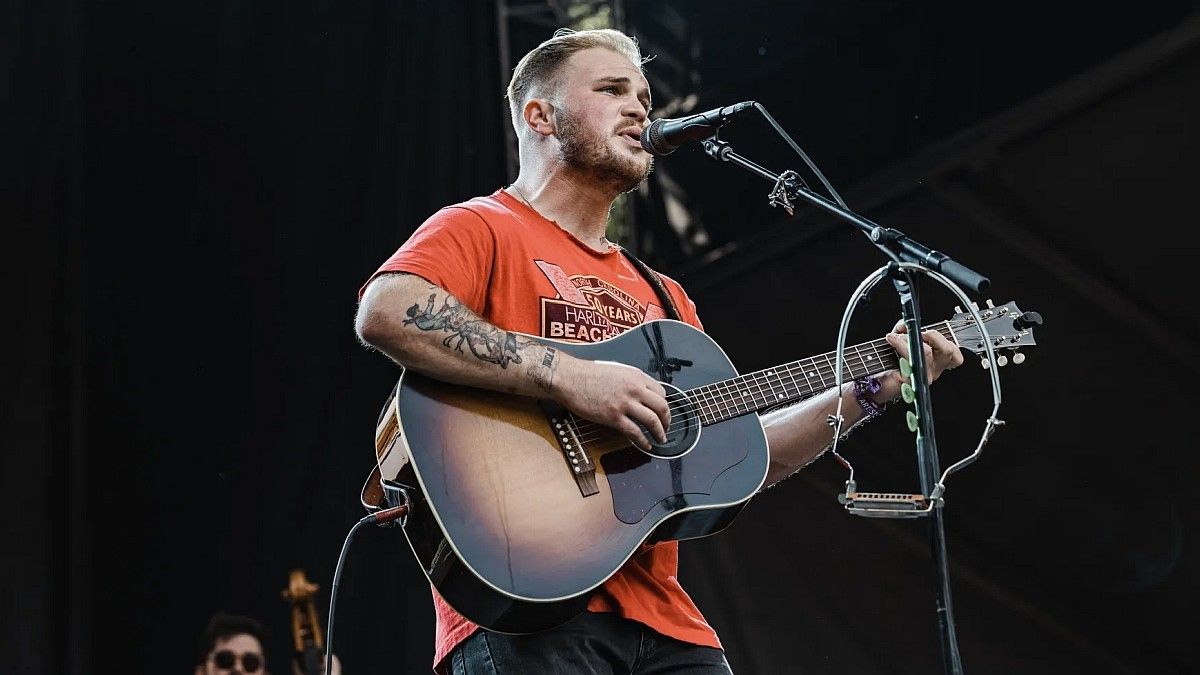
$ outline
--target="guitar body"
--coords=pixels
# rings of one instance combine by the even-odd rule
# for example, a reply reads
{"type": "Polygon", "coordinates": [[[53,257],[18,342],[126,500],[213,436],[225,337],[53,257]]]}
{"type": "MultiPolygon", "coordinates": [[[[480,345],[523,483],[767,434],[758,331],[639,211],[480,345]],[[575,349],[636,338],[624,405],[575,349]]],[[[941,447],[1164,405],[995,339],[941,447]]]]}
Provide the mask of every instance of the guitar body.
{"type": "Polygon", "coordinates": [[[408,487],[411,508],[403,529],[415,555],[438,593],[462,615],[490,630],[526,634],[558,626],[584,611],[591,591],[615,573],[645,543],[708,536],[726,527],[764,482],[768,463],[767,442],[757,414],[748,414],[708,426],[701,424],[705,412],[688,405],[681,392],[731,378],[738,374],[720,347],[702,332],[678,321],[664,320],[647,323],[601,343],[578,344],[533,338],[580,358],[618,362],[637,367],[667,385],[677,404],[669,442],[644,453],[611,430],[571,416],[548,402],[444,383],[410,371],[404,372],[390,405],[399,423],[391,439],[377,447],[383,477],[408,487]],[[594,481],[570,458],[581,446],[594,472],[594,481]]]}

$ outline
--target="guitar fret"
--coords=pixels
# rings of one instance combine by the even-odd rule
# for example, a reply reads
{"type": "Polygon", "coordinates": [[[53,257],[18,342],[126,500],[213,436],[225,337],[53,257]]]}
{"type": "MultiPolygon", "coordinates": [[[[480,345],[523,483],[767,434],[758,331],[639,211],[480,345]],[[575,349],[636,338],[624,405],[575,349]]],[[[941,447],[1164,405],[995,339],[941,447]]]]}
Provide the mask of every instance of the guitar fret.
{"type": "Polygon", "coordinates": [[[724,381],[719,384],[719,400],[725,418],[732,417],[731,413],[731,406],[733,399],[731,394],[732,390],[731,386],[727,382],[729,381],[724,381]]]}
{"type": "MultiPolygon", "coordinates": [[[[805,376],[803,388],[798,387],[798,396],[810,396],[814,390],[810,381],[805,376]]],[[[793,373],[798,370],[803,377],[804,375],[804,369],[798,360],[789,367],[789,372],[793,373]]]]}
{"type": "Polygon", "coordinates": [[[815,361],[812,359],[808,359],[809,364],[807,367],[805,375],[809,382],[811,388],[816,389],[812,387],[812,377],[818,375],[823,389],[828,388],[824,381],[824,377],[819,375],[820,374],[816,367],[815,361]]]}
{"type": "MultiPolygon", "coordinates": [[[[836,352],[830,352],[825,355],[826,362],[829,364],[829,369],[835,384],[837,379],[836,356],[836,352]]],[[[844,382],[847,378],[848,372],[848,366],[843,357],[843,363],[842,378],[844,382]]]]}
{"type": "MultiPolygon", "coordinates": [[[[949,335],[943,334],[944,337],[946,337],[954,343],[957,347],[961,347],[961,343],[959,342],[958,338],[950,324],[949,320],[942,322],[944,326],[949,335]]],[[[939,326],[939,334],[942,330],[939,326]]]]}
{"type": "Polygon", "coordinates": [[[850,347],[847,352],[843,352],[843,360],[845,371],[844,380],[852,380],[860,376],[855,373],[855,367],[851,359],[851,355],[848,353],[849,349],[854,349],[856,355],[858,350],[854,347],[850,347]]]}
{"type": "Polygon", "coordinates": [[[801,392],[799,385],[797,384],[791,369],[790,365],[784,368],[786,373],[787,371],[788,376],[792,383],[792,385],[796,390],[792,397],[799,399],[801,392]]]}
{"type": "Polygon", "coordinates": [[[744,407],[741,413],[746,413],[757,408],[757,391],[756,393],[757,384],[752,377],[744,377],[739,400],[739,404],[744,407]]]}
{"type": "Polygon", "coordinates": [[[769,382],[761,370],[754,374],[753,380],[756,390],[756,401],[755,410],[759,409],[766,405],[771,397],[771,392],[766,391],[765,387],[769,387],[769,382]]]}
{"type": "Polygon", "coordinates": [[[875,369],[868,368],[868,373],[872,374],[875,372],[881,372],[879,369],[882,363],[877,345],[874,340],[870,344],[872,351],[872,357],[874,360],[875,369]]]}
{"type": "Polygon", "coordinates": [[[721,407],[720,385],[715,383],[708,386],[708,394],[709,406],[712,407],[713,415],[717,419],[725,419],[725,410],[721,407]]]}
{"type": "Polygon", "coordinates": [[[742,408],[744,393],[744,376],[739,376],[733,380],[730,389],[730,404],[734,412],[738,415],[744,414],[745,411],[742,408]]]}
{"type": "Polygon", "coordinates": [[[851,379],[863,377],[869,370],[866,365],[866,363],[860,348],[856,346],[852,348],[854,357],[857,357],[858,364],[854,365],[850,359],[849,355],[847,355],[847,366],[851,374],[851,379]],[[861,368],[863,372],[856,372],[861,368]]]}
{"type": "MultiPolygon", "coordinates": [[[[700,412],[702,424],[713,424],[741,415],[808,398],[833,386],[828,376],[836,376],[836,351],[819,355],[698,387],[687,393],[700,412]]],[[[847,347],[843,353],[843,380],[851,380],[882,372],[898,365],[898,356],[886,339],[877,339],[860,344],[847,347]]],[[[958,344],[957,337],[950,321],[945,321],[933,328],[958,344]]]]}
{"type": "Polygon", "coordinates": [[[718,416],[711,399],[711,392],[712,388],[709,384],[704,387],[706,391],[703,398],[704,402],[703,405],[703,409],[712,421],[718,420],[718,416]]]}
{"type": "Polygon", "coordinates": [[[713,397],[713,393],[716,389],[712,384],[702,387],[703,391],[704,408],[713,420],[719,420],[716,403],[713,397]]]}
{"type": "Polygon", "coordinates": [[[885,340],[881,346],[882,352],[880,355],[880,366],[885,369],[893,367],[898,367],[898,359],[896,354],[892,349],[889,343],[888,344],[885,340]]]}
{"type": "Polygon", "coordinates": [[[722,412],[723,417],[729,417],[730,410],[729,405],[730,400],[728,395],[729,389],[729,385],[723,382],[716,387],[717,402],[722,412]]]}
{"type": "MultiPolygon", "coordinates": [[[[707,415],[702,402],[697,399],[700,397],[693,392],[685,392],[684,396],[687,400],[691,408],[697,410],[700,416],[702,425],[709,423],[707,415]]],[[[674,412],[672,410],[672,420],[674,416],[674,412]]]]}
{"type": "Polygon", "coordinates": [[[735,377],[730,387],[730,406],[739,414],[746,412],[742,410],[742,385],[743,377],[739,377],[735,377]]]}
{"type": "Polygon", "coordinates": [[[756,410],[762,407],[768,399],[768,395],[764,388],[765,380],[761,370],[751,374],[750,382],[752,385],[752,398],[755,404],[754,409],[756,410]]]}
{"type": "Polygon", "coordinates": [[[764,378],[770,387],[770,402],[773,404],[785,401],[789,398],[785,383],[778,376],[775,369],[764,371],[764,378]],[[777,386],[782,391],[776,391],[777,386]]]}
{"type": "Polygon", "coordinates": [[[747,378],[745,393],[743,396],[743,403],[749,403],[752,407],[749,409],[758,409],[761,404],[760,402],[763,397],[761,383],[757,374],[753,374],[747,378]]]}
{"type": "Polygon", "coordinates": [[[775,400],[775,392],[768,371],[759,371],[760,374],[755,377],[758,382],[759,393],[762,399],[761,406],[766,406],[775,400]]]}
{"type": "Polygon", "coordinates": [[[829,368],[830,373],[834,380],[834,383],[825,383],[822,377],[823,386],[827,389],[836,384],[836,370],[834,365],[830,359],[830,354],[822,355],[825,361],[829,368]]]}
{"type": "Polygon", "coordinates": [[[811,395],[815,389],[812,385],[811,381],[806,374],[803,364],[798,361],[795,361],[792,370],[797,371],[804,378],[803,383],[804,387],[803,392],[806,396],[811,396],[811,395]]]}
{"type": "Polygon", "coordinates": [[[749,382],[745,376],[738,377],[738,385],[735,389],[734,394],[735,394],[734,403],[737,407],[738,414],[745,414],[750,410],[747,399],[752,400],[753,395],[749,388],[749,382]]]}

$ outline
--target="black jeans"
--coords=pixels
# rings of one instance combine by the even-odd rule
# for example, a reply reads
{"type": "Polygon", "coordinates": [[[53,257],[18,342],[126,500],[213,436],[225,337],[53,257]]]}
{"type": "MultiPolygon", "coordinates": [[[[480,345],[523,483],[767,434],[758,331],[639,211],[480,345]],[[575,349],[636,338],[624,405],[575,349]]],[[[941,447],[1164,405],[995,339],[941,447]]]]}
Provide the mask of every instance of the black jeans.
{"type": "Polygon", "coordinates": [[[722,650],[688,643],[664,636],[641,624],[609,613],[586,612],[564,625],[549,631],[527,635],[509,635],[479,630],[453,650],[447,658],[452,675],[532,674],[543,675],[656,675],[670,673],[714,675],[733,675],[722,650]]]}

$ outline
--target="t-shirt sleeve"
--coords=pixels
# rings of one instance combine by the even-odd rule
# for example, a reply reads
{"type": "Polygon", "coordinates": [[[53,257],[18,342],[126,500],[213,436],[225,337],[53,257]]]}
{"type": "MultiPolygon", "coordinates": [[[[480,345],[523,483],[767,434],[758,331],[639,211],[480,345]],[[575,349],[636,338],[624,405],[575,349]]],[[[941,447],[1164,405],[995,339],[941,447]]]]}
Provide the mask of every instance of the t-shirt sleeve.
{"type": "Polygon", "coordinates": [[[400,272],[418,275],[452,294],[474,312],[482,313],[486,300],[486,292],[490,279],[496,245],[494,233],[481,216],[469,209],[459,206],[451,206],[440,210],[424,222],[400,248],[387,259],[359,290],[360,300],[370,282],[382,274],[400,272]]]}

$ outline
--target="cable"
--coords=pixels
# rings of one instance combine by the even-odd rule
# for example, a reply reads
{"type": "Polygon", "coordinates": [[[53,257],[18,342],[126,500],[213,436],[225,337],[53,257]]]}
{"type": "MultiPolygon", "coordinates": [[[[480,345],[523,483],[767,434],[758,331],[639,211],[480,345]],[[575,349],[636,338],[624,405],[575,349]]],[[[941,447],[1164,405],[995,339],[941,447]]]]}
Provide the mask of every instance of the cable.
{"type": "Polygon", "coordinates": [[[821,181],[838,204],[847,209],[847,205],[810,158],[776,121],[763,106],[755,101],[754,106],[765,118],[776,131],[802,159],[806,164],[821,181]]]}
{"type": "Polygon", "coordinates": [[[408,511],[408,505],[402,505],[369,514],[361,519],[351,528],[346,537],[337,562],[331,588],[329,613],[327,621],[325,674],[331,675],[333,658],[333,638],[336,598],[344,563],[351,541],[359,529],[365,525],[372,524],[384,525],[407,515],[408,511]]]}

